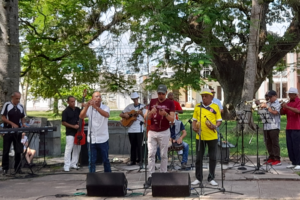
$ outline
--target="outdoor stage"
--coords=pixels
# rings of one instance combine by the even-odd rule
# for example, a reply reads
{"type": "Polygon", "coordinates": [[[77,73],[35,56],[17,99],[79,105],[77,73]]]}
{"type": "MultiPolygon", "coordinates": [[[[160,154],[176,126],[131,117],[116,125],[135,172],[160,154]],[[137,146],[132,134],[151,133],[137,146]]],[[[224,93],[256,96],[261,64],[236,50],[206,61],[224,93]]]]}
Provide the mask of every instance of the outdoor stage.
{"type": "MultiPolygon", "coordinates": [[[[87,165],[78,170],[73,169],[69,172],[64,172],[62,167],[63,157],[46,160],[48,165],[36,173],[41,176],[33,178],[28,178],[22,179],[26,174],[17,175],[16,177],[10,176],[4,178],[1,174],[0,187],[0,192],[1,199],[57,199],[54,195],[58,194],[73,195],[79,192],[86,193],[86,189],[80,189],[86,187],[86,173],[88,172],[87,165]]],[[[282,159],[282,166],[276,166],[264,175],[248,173],[243,173],[235,168],[227,169],[234,164],[223,165],[225,174],[224,181],[224,188],[228,191],[232,191],[245,194],[241,195],[228,193],[219,193],[206,196],[201,196],[202,199],[300,199],[300,193],[299,186],[300,176],[290,169],[285,168],[289,164],[288,159],[282,159]]],[[[112,164],[112,168],[113,172],[122,172],[126,175],[129,189],[142,188],[145,181],[143,171],[138,173],[138,166],[127,166],[124,164],[112,164]]],[[[109,197],[108,199],[152,199],[152,190],[148,189],[145,196],[141,196],[145,190],[141,189],[140,190],[128,191],[127,196],[119,198],[113,198],[109,197]]],[[[102,197],[72,196],[74,197],[65,197],[62,199],[107,199],[102,197]]],[[[221,187],[221,171],[219,163],[216,170],[216,180],[221,187]]],[[[172,173],[190,173],[191,181],[195,180],[194,170],[186,171],[177,171],[173,170],[172,173]]],[[[191,190],[191,197],[181,198],[176,199],[199,199],[195,190],[191,190]]],[[[207,178],[207,163],[204,163],[204,177],[207,178]]],[[[119,158],[129,156],[111,155],[110,158],[118,157],[119,158]]],[[[204,189],[204,193],[215,191],[211,189],[204,189]]],[[[96,170],[102,171],[103,167],[98,165],[96,170]]],[[[252,156],[249,158],[255,163],[256,157],[252,156]]],[[[24,167],[22,171],[28,171],[24,167]]],[[[204,185],[208,185],[207,182],[204,181],[204,185]]],[[[250,162],[245,164],[251,166],[250,162]]],[[[250,170],[254,168],[246,167],[250,170]]],[[[200,193],[200,188],[196,190],[200,193]]],[[[174,199],[170,197],[165,199],[174,199]]],[[[159,164],[156,165],[159,169],[159,164]]]]}

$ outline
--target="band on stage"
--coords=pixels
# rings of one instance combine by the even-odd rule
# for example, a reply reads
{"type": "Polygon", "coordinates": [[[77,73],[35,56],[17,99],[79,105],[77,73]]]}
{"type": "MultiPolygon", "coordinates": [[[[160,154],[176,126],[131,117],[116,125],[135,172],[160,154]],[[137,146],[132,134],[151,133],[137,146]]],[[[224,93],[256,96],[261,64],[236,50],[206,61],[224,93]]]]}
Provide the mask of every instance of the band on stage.
{"type": "MultiPolygon", "coordinates": [[[[159,85],[157,89],[157,98],[152,99],[147,106],[139,102],[139,94],[133,91],[130,96],[132,101],[119,115],[122,119],[121,123],[126,129],[130,144],[130,161],[127,165],[137,165],[141,167],[147,162],[149,172],[146,184],[151,187],[152,175],[156,170],[155,163],[160,160],[160,172],[166,173],[168,169],[168,155],[170,150],[175,151],[180,156],[181,170],[189,170],[188,163],[189,146],[184,138],[188,135],[184,125],[179,118],[183,111],[179,102],[174,100],[174,94],[168,91],[166,85],[159,85]]],[[[101,92],[94,92],[91,100],[84,104],[82,109],[75,106],[76,98],[70,95],[67,99],[68,107],[62,112],[62,124],[66,129],[66,141],[63,171],[68,172],[72,169],[79,169],[81,145],[86,141],[88,150],[89,165],[89,172],[93,174],[96,170],[97,153],[101,155],[105,172],[111,172],[111,167],[109,159],[109,140],[108,119],[110,115],[110,108],[102,102],[101,92]],[[83,134],[84,119],[88,118],[88,128],[87,135],[83,134]]],[[[276,166],[281,165],[279,139],[281,115],[287,115],[286,136],[288,153],[291,164],[288,168],[300,169],[300,102],[297,89],[292,87],[288,90],[289,102],[280,103],[277,98],[277,93],[271,90],[266,93],[266,102],[254,101],[258,109],[265,113],[268,118],[263,125],[264,141],[268,154],[265,164],[276,166]]],[[[222,117],[223,107],[219,100],[214,97],[214,89],[204,88],[200,93],[202,100],[199,104],[195,105],[191,125],[195,135],[196,151],[195,174],[196,179],[191,184],[203,184],[203,163],[205,148],[208,147],[209,165],[209,172],[206,178],[210,185],[217,186],[218,184],[215,178],[215,171],[217,163],[217,152],[219,137],[219,128],[222,123],[222,117]]],[[[29,149],[27,135],[18,133],[3,135],[3,148],[2,167],[4,176],[8,173],[9,165],[9,153],[12,142],[15,149],[15,170],[20,162],[22,153],[26,150],[26,160],[30,166],[36,150],[29,149]]],[[[26,114],[23,107],[20,103],[21,92],[12,92],[11,101],[5,103],[1,112],[4,128],[17,128],[26,127],[25,118],[26,114]]]]}

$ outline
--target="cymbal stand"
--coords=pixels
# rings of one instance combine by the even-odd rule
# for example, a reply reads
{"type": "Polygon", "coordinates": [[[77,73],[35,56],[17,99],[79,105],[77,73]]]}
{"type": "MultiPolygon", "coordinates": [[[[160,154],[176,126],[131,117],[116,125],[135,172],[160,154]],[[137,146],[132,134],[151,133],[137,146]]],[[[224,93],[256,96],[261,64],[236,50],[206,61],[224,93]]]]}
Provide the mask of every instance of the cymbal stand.
{"type": "Polygon", "coordinates": [[[192,140],[193,136],[192,124],[192,120],[191,119],[189,120],[188,121],[190,125],[190,137],[191,143],[190,141],[191,145],[191,154],[192,158],[191,169],[195,168],[194,167],[193,151],[193,144],[192,140]]]}

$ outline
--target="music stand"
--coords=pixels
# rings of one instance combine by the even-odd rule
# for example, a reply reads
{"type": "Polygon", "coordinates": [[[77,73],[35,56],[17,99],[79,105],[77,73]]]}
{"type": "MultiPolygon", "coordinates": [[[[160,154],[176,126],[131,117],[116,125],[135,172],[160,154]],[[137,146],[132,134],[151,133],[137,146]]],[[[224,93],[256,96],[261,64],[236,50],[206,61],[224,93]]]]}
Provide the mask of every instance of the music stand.
{"type": "MultiPolygon", "coordinates": [[[[239,160],[241,160],[241,164],[237,166],[232,166],[234,167],[238,167],[239,170],[247,170],[246,165],[246,160],[251,162],[251,160],[245,155],[244,150],[244,125],[249,123],[250,118],[247,116],[253,112],[250,110],[244,110],[242,111],[236,111],[236,115],[237,121],[238,122],[237,126],[240,125],[241,127],[242,144],[241,151],[241,157],[237,159],[237,164],[239,160]]],[[[250,167],[254,167],[252,166],[247,166],[250,167]]]]}

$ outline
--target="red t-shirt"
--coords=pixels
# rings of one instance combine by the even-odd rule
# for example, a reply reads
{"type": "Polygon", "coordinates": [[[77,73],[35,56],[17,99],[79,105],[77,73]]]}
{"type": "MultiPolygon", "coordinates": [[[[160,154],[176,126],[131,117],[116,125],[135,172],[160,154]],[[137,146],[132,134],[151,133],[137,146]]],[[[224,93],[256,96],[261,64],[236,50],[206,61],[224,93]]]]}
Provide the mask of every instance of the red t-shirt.
{"type": "Polygon", "coordinates": [[[150,130],[158,132],[167,130],[168,128],[169,130],[169,122],[166,118],[166,117],[159,115],[159,111],[160,109],[164,109],[169,115],[171,111],[172,112],[175,112],[175,107],[173,101],[166,99],[165,101],[161,102],[159,102],[157,98],[155,99],[151,99],[149,111],[153,110],[151,109],[155,107],[156,107],[157,111],[157,113],[152,115],[151,117],[151,121],[150,130]]]}
{"type": "MultiPolygon", "coordinates": [[[[174,100],[173,100],[175,107],[175,111],[180,110],[182,110],[182,108],[179,103],[180,102],[178,102],[174,100]]],[[[179,119],[178,116],[178,112],[176,115],[176,119],[178,120],[179,119]]]]}
{"type": "MultiPolygon", "coordinates": [[[[289,130],[300,130],[300,114],[295,113],[287,109],[283,108],[283,113],[287,115],[287,122],[286,129],[289,130]]],[[[287,105],[289,106],[297,109],[300,110],[300,100],[297,96],[296,99],[294,101],[290,101],[287,105]]]]}

